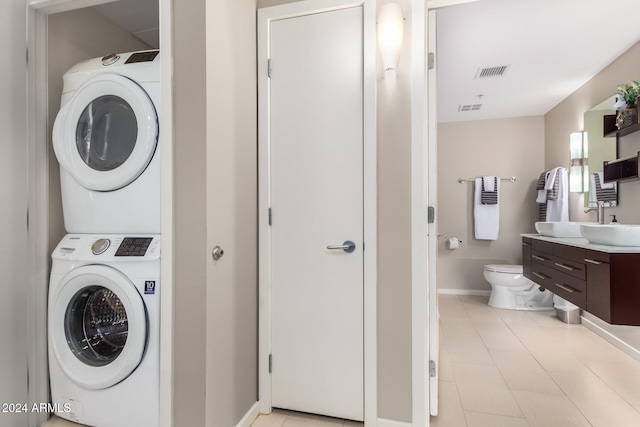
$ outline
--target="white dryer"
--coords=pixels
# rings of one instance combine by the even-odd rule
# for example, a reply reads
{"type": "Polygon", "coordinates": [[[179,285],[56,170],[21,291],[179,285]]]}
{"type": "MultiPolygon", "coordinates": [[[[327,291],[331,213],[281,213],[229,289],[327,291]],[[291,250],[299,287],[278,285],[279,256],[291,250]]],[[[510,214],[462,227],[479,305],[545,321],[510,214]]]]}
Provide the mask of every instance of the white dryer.
{"type": "Polygon", "coordinates": [[[63,92],[60,110],[54,122],[52,139],[55,153],[60,165],[62,200],[65,227],[68,233],[160,233],[160,139],[159,134],[160,82],[160,56],[158,50],[108,55],[81,62],[67,71],[63,78],[63,92]]]}
{"type": "Polygon", "coordinates": [[[159,353],[160,303],[160,239],[158,235],[70,235],[64,237],[52,255],[52,271],[50,280],[48,326],[51,399],[57,416],[76,422],[95,427],[157,427],[159,423],[159,353]]]}

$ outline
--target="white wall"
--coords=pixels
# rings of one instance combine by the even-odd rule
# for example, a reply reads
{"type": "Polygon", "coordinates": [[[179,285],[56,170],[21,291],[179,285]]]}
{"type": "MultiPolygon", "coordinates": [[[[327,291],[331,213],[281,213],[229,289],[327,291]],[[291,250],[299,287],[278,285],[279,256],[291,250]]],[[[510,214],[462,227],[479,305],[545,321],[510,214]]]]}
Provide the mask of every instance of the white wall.
{"type": "MultiPolygon", "coordinates": [[[[6,58],[0,65],[0,150],[0,197],[3,201],[0,205],[0,273],[0,375],[0,404],[9,403],[28,402],[27,387],[27,271],[27,226],[26,123],[26,64],[25,60],[26,44],[26,8],[24,0],[4,0],[0,17],[0,49],[6,58]]],[[[0,425],[4,427],[22,427],[27,425],[27,413],[0,412],[0,425]]]]}
{"type": "Polygon", "coordinates": [[[542,116],[446,123],[438,126],[438,203],[439,233],[457,237],[464,242],[458,250],[449,250],[443,237],[438,242],[437,284],[440,291],[490,291],[490,286],[483,278],[483,265],[488,264],[520,264],[522,260],[520,233],[534,232],[537,211],[535,187],[540,173],[544,170],[544,121],[542,116]],[[516,177],[516,182],[501,182],[500,201],[500,229],[497,241],[475,240],[473,214],[472,216],[474,183],[458,183],[458,178],[473,178],[490,174],[503,178],[516,177]]]}

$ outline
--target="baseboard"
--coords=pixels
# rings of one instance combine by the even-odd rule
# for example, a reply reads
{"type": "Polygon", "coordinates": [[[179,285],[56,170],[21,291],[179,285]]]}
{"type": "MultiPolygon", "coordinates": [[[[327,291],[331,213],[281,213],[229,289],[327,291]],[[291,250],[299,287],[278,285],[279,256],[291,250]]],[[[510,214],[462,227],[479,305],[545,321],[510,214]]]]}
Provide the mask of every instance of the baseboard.
{"type": "Polygon", "coordinates": [[[632,346],[615,335],[603,328],[599,325],[591,320],[581,315],[581,321],[584,326],[592,331],[604,339],[630,356],[639,361],[640,361],[640,350],[632,346]]]}
{"type": "Polygon", "coordinates": [[[492,290],[480,290],[460,289],[438,289],[437,292],[439,294],[459,295],[482,296],[490,296],[492,290]]]}
{"type": "Polygon", "coordinates": [[[259,402],[255,402],[249,410],[238,423],[235,427],[250,427],[252,423],[256,420],[259,414],[259,402]]]}
{"type": "Polygon", "coordinates": [[[382,419],[378,419],[377,427],[410,427],[413,425],[410,423],[402,422],[398,421],[382,419]]]}

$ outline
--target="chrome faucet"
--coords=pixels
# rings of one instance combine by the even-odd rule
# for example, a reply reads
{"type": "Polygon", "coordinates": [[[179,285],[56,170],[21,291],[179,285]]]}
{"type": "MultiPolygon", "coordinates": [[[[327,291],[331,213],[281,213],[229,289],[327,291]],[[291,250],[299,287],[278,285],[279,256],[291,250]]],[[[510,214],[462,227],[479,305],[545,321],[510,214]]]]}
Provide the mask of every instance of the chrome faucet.
{"type": "Polygon", "coordinates": [[[605,216],[604,211],[605,207],[603,201],[598,201],[597,204],[598,204],[597,208],[588,208],[583,212],[588,213],[592,211],[596,211],[597,215],[596,221],[600,224],[604,224],[604,220],[605,216]]]}

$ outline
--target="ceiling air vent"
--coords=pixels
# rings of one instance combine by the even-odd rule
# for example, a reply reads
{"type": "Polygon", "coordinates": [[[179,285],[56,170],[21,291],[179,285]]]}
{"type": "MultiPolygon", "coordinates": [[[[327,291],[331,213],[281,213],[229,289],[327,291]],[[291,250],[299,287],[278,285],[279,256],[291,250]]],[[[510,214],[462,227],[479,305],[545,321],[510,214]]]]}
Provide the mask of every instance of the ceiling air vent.
{"type": "Polygon", "coordinates": [[[502,66],[488,67],[483,68],[479,68],[475,77],[475,79],[503,76],[506,72],[509,67],[507,64],[502,66]]]}
{"type": "Polygon", "coordinates": [[[458,112],[475,111],[479,111],[482,105],[483,104],[469,104],[467,105],[459,105],[458,112]]]}

